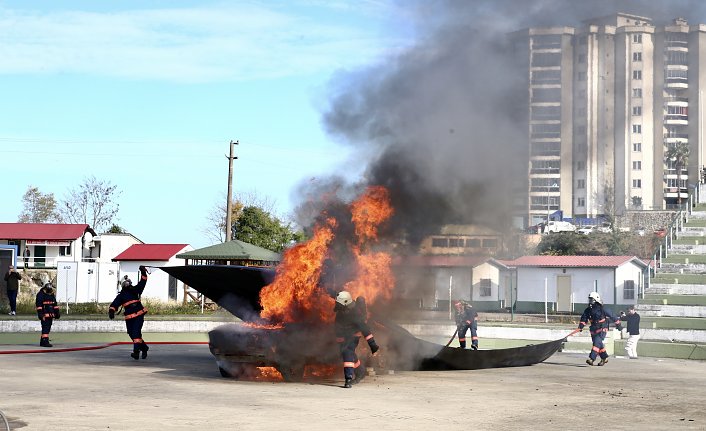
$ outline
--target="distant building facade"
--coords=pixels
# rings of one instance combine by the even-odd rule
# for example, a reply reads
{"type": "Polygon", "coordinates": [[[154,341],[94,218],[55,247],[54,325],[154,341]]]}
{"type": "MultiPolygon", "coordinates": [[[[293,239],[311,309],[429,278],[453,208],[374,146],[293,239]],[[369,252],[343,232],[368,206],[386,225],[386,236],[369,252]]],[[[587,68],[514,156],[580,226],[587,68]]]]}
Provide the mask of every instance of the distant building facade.
{"type": "Polygon", "coordinates": [[[529,151],[527,186],[528,198],[523,216],[526,227],[546,221],[551,213],[562,209],[564,217],[594,217],[606,214],[622,214],[626,211],[673,208],[688,196],[690,186],[701,182],[704,159],[703,132],[703,93],[706,88],[706,24],[691,25],[679,17],[666,25],[656,25],[652,18],[620,13],[610,16],[587,20],[579,27],[537,27],[512,33],[515,57],[521,70],[526,70],[528,139],[529,151]],[[689,149],[688,163],[682,166],[666,156],[669,149],[677,145],[687,145],[689,149]]]}

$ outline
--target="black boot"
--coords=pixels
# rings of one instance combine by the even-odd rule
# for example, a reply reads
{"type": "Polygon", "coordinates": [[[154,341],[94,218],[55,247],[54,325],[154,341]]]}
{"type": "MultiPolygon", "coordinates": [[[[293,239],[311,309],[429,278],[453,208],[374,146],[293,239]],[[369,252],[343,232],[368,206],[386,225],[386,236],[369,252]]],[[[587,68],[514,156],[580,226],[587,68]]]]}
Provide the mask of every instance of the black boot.
{"type": "Polygon", "coordinates": [[[149,349],[149,347],[147,344],[143,342],[141,345],[141,357],[142,359],[146,359],[147,357],[147,353],[149,349]]]}
{"type": "Polygon", "coordinates": [[[347,388],[352,388],[353,379],[349,378],[346,378],[345,381],[344,386],[342,387],[347,388]]]}
{"type": "Polygon", "coordinates": [[[355,384],[359,383],[360,381],[364,379],[366,374],[366,370],[364,366],[360,365],[359,367],[354,369],[354,378],[352,383],[355,384]]]}
{"type": "Polygon", "coordinates": [[[130,356],[134,359],[137,360],[139,359],[140,351],[140,345],[138,344],[134,344],[133,349],[133,351],[130,356]]]}
{"type": "Polygon", "coordinates": [[[40,346],[43,347],[53,347],[53,345],[49,343],[49,339],[45,337],[42,337],[40,340],[40,346]]]}

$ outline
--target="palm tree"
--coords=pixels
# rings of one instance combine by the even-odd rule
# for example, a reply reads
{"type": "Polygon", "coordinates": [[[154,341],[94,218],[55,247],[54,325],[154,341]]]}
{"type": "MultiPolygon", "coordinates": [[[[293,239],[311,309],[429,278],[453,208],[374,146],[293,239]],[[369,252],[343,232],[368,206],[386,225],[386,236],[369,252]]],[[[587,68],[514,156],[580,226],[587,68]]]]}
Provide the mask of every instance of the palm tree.
{"type": "Polygon", "coordinates": [[[672,146],[670,146],[665,156],[667,164],[671,161],[675,167],[677,175],[677,182],[678,194],[677,203],[681,206],[681,169],[688,164],[689,150],[688,144],[680,141],[678,141],[672,146]]]}

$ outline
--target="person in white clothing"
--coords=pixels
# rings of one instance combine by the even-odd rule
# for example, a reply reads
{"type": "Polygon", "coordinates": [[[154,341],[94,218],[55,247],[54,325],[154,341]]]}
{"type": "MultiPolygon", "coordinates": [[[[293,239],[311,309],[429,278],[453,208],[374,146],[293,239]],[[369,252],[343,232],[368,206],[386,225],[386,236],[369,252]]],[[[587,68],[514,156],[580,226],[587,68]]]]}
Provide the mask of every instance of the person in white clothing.
{"type": "Polygon", "coordinates": [[[634,306],[630,305],[628,309],[628,313],[626,318],[628,338],[625,347],[627,354],[630,359],[638,359],[637,350],[637,344],[640,337],[639,327],[640,319],[640,315],[636,311],[634,306]]]}

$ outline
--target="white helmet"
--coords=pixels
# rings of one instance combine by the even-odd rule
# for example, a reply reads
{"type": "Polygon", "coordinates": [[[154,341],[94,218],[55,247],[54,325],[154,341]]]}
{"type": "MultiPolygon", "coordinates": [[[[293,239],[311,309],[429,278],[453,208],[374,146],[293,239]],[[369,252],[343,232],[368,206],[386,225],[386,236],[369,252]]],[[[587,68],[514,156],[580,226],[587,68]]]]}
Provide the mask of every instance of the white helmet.
{"type": "Polygon", "coordinates": [[[597,292],[591,292],[588,296],[589,300],[589,304],[592,304],[593,302],[602,303],[600,296],[597,292]]]}
{"type": "Polygon", "coordinates": [[[348,306],[354,302],[350,293],[346,291],[342,291],[337,294],[336,298],[336,302],[344,306],[348,306]]]}

